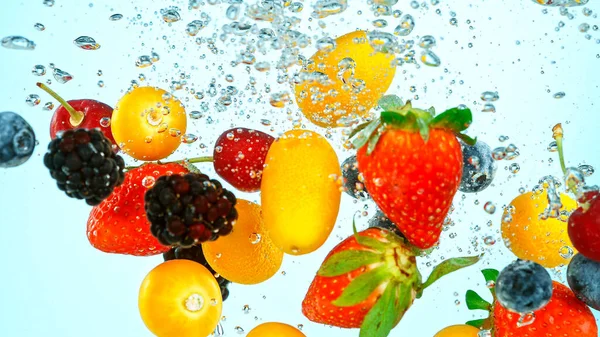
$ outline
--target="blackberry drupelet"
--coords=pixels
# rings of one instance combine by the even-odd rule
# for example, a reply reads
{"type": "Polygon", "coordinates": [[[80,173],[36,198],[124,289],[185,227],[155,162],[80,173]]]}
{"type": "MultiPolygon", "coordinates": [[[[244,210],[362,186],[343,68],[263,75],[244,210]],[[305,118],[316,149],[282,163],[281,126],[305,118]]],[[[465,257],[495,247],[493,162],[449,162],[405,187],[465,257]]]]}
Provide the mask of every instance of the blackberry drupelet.
{"type": "Polygon", "coordinates": [[[51,177],[57,181],[58,188],[66,193],[69,197],[86,200],[89,205],[97,205],[111,194],[116,186],[122,185],[124,178],[124,159],[114,153],[111,142],[98,129],[77,129],[66,131],[50,142],[47,152],[44,157],[44,164],[50,171],[51,177]]]}
{"type": "Polygon", "coordinates": [[[156,180],[155,185],[145,193],[145,208],[147,217],[151,224],[151,232],[163,245],[172,246],[190,247],[197,243],[216,240],[220,236],[229,234],[233,228],[233,222],[237,220],[238,214],[235,208],[236,198],[231,192],[223,188],[219,181],[210,179],[207,175],[199,173],[189,173],[183,176],[179,175],[163,176],[156,180]]]}
{"type": "Polygon", "coordinates": [[[164,261],[167,261],[177,259],[184,259],[193,261],[198,263],[202,265],[210,271],[215,277],[219,285],[222,295],[223,302],[225,301],[229,295],[229,291],[227,287],[231,282],[221,276],[213,270],[206,260],[203,254],[202,245],[195,245],[189,248],[178,247],[173,248],[163,254],[164,261]]]}

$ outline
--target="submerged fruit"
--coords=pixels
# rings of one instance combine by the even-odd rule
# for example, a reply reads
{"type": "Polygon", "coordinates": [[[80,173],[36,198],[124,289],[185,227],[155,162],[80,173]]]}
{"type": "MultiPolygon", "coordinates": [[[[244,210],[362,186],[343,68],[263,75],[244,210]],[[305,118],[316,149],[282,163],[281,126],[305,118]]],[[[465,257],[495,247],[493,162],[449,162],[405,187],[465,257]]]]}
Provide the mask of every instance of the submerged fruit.
{"type": "Polygon", "coordinates": [[[150,87],[137,87],[126,93],[118,103],[112,115],[111,128],[114,138],[120,148],[129,155],[139,160],[150,161],[163,159],[175,151],[181,143],[181,135],[185,134],[187,123],[185,111],[181,102],[162,89],[150,87]]]}
{"type": "Polygon", "coordinates": [[[145,278],[140,288],[138,303],[141,317],[148,329],[158,337],[206,337],[212,333],[220,320],[222,311],[222,300],[219,286],[213,275],[201,264],[188,260],[183,259],[164,262],[152,270],[145,278]]]}
{"type": "Polygon", "coordinates": [[[268,153],[261,186],[261,199],[264,221],[273,242],[286,253],[296,255],[307,254],[317,249],[325,242],[332,230],[338,214],[341,196],[340,188],[336,182],[341,173],[336,153],[326,139],[314,132],[305,130],[292,130],[287,132],[273,143],[268,153]]]}
{"type": "Polygon", "coordinates": [[[212,242],[207,242],[203,244],[204,255],[209,264],[218,274],[235,283],[246,284],[255,284],[260,283],[272,277],[280,268],[283,258],[283,253],[271,240],[266,230],[262,217],[260,206],[249,201],[238,199],[235,207],[238,213],[238,218],[232,231],[229,235],[221,237],[217,240],[212,242]]]}
{"type": "MultiPolygon", "coordinates": [[[[506,209],[502,218],[502,224],[501,228],[504,241],[508,248],[520,259],[534,261],[550,269],[569,262],[574,253],[574,249],[567,232],[567,223],[556,218],[540,219],[539,217],[544,211],[548,204],[546,190],[538,195],[531,192],[522,194],[515,198],[506,209]]],[[[561,194],[560,199],[563,206],[562,210],[571,211],[577,207],[576,202],[565,194],[561,194]]]]}
{"type": "Polygon", "coordinates": [[[268,322],[259,325],[253,329],[248,333],[247,337],[307,337],[302,332],[290,325],[283,323],[272,322],[268,322]]]}
{"type": "Polygon", "coordinates": [[[472,326],[468,325],[452,325],[454,326],[449,326],[436,333],[434,337],[477,337],[480,330],[472,326]]]}
{"type": "Polygon", "coordinates": [[[540,265],[532,261],[518,260],[505,267],[500,274],[496,282],[496,294],[498,302],[511,311],[524,314],[537,310],[545,306],[552,296],[552,280],[549,273],[540,265]]]}
{"type": "Polygon", "coordinates": [[[296,99],[299,107],[305,116],[314,123],[323,127],[336,127],[346,125],[349,120],[367,115],[378,100],[388,89],[394,77],[396,68],[393,64],[394,54],[376,52],[370,44],[365,31],[355,31],[335,39],[335,49],[323,49],[314,54],[310,59],[306,68],[299,75],[302,82],[296,85],[295,90],[296,99]]]}

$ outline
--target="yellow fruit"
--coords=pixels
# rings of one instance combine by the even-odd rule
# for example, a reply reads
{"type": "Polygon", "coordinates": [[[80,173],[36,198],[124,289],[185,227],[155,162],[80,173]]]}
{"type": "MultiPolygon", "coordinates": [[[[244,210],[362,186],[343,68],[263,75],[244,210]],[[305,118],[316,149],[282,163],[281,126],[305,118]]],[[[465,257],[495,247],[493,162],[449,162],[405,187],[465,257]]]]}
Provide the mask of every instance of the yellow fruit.
{"type": "Polygon", "coordinates": [[[221,317],[222,309],[222,299],[219,286],[214,276],[201,264],[188,260],[181,259],[164,262],[152,270],[145,278],[140,288],[138,302],[141,318],[152,333],[159,337],[205,337],[210,335],[216,327],[221,317]]]}
{"type": "Polygon", "coordinates": [[[261,212],[261,206],[245,200],[238,199],[235,207],[238,213],[238,218],[231,233],[211,242],[207,242],[202,245],[205,258],[213,269],[219,274],[232,282],[242,284],[255,284],[260,283],[272,277],[282,265],[283,253],[272,241],[266,231],[261,212]]]}
{"type": "Polygon", "coordinates": [[[467,325],[454,325],[445,328],[437,333],[434,337],[477,337],[480,330],[474,327],[467,325]]]}
{"type": "Polygon", "coordinates": [[[299,76],[310,78],[295,86],[295,94],[298,105],[305,116],[314,123],[323,127],[337,127],[347,125],[347,120],[367,115],[371,109],[388,89],[394,77],[396,68],[393,64],[394,54],[376,52],[369,43],[366,32],[362,31],[355,31],[342,36],[336,39],[336,48],[330,51],[320,50],[310,58],[308,67],[299,76]],[[354,75],[352,76],[352,66],[354,66],[354,75]],[[317,75],[321,75],[323,79],[319,80],[317,75]]]}
{"type": "MultiPolygon", "coordinates": [[[[568,264],[571,258],[576,252],[569,238],[567,229],[568,223],[552,217],[542,221],[539,217],[548,205],[546,190],[537,196],[531,192],[521,194],[513,200],[504,212],[501,228],[504,241],[508,248],[520,259],[532,260],[547,268],[553,268],[563,264],[568,264]]],[[[563,193],[560,198],[564,210],[570,212],[577,208],[576,202],[563,193]]]]}
{"type": "Polygon", "coordinates": [[[332,230],[339,210],[341,195],[340,188],[335,179],[341,175],[339,164],[336,154],[325,138],[314,132],[305,130],[292,130],[287,132],[273,143],[267,155],[261,186],[261,200],[264,220],[272,240],[286,253],[296,255],[307,254],[317,249],[325,242],[332,230]]]}
{"type": "Polygon", "coordinates": [[[139,160],[150,161],[163,159],[175,151],[181,143],[181,135],[185,134],[187,122],[184,106],[179,101],[162,89],[150,87],[137,87],[126,93],[117,104],[111,119],[111,130],[117,144],[125,153],[139,160]]]}
{"type": "Polygon", "coordinates": [[[272,322],[264,323],[258,326],[253,329],[248,333],[247,337],[307,337],[302,332],[290,325],[282,323],[272,322]]]}

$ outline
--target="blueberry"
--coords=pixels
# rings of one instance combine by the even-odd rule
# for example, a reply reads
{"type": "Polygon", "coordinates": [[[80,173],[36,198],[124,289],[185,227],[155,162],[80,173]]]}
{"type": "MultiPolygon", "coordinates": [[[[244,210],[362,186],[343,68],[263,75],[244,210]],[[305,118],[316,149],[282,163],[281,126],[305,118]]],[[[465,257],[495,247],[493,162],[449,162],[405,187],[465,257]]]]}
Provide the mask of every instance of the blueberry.
{"type": "Polygon", "coordinates": [[[567,278],[569,286],[579,299],[586,303],[589,306],[600,311],[600,262],[591,260],[581,254],[577,254],[570,262],[567,272],[567,278]]]}
{"type": "Polygon", "coordinates": [[[31,156],[34,150],[36,140],[34,131],[31,127],[22,117],[15,113],[11,112],[0,112],[0,167],[4,168],[15,167],[25,163],[31,156]]]}
{"type": "Polygon", "coordinates": [[[494,178],[497,168],[496,164],[491,155],[491,148],[485,143],[479,140],[473,147],[461,142],[463,157],[463,172],[459,190],[466,193],[473,193],[482,191],[490,185],[494,178]]]}
{"type": "Polygon", "coordinates": [[[386,229],[403,238],[405,237],[394,223],[388,218],[385,215],[381,210],[377,209],[376,213],[368,222],[368,228],[376,227],[386,229]]]}
{"type": "Polygon", "coordinates": [[[496,284],[496,290],[497,300],[506,308],[515,312],[524,314],[538,310],[545,306],[549,301],[552,295],[553,287],[552,280],[545,268],[534,262],[519,259],[509,265],[499,274],[496,284]]]}
{"type": "Polygon", "coordinates": [[[359,179],[360,172],[358,171],[357,164],[356,156],[354,155],[344,161],[341,166],[342,174],[344,178],[344,189],[347,194],[354,198],[363,198],[361,199],[369,198],[368,192],[365,186],[359,179]]]}

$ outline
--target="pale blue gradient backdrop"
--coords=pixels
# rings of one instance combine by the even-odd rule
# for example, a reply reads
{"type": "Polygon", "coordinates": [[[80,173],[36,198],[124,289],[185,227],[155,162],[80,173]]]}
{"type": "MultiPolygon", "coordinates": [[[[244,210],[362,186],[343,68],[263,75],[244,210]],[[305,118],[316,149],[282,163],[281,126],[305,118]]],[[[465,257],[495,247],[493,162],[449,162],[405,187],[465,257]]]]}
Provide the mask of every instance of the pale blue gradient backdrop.
{"type": "MultiPolygon", "coordinates": [[[[213,55],[205,43],[199,46],[185,32],[185,25],[207,11],[212,23],[197,35],[208,38],[230,20],[223,18],[227,5],[203,5],[200,10],[188,10],[187,1],[57,0],[55,7],[46,7],[41,0],[6,0],[0,11],[0,37],[20,34],[37,42],[36,51],[20,51],[1,48],[0,110],[17,111],[32,124],[40,143],[32,160],[18,168],[0,170],[0,253],[3,261],[0,282],[0,335],[9,337],[26,336],[96,337],[115,336],[151,336],[138,316],[137,291],[145,274],[162,261],[161,257],[142,258],[103,254],[90,246],[84,233],[90,208],[78,201],[69,199],[55,187],[40,159],[49,140],[48,130],[51,113],[42,109],[43,103],[53,100],[34,86],[36,81],[49,79],[31,75],[33,65],[53,63],[75,76],[68,84],[52,83],[52,87],[67,99],[94,98],[113,106],[129,85],[142,72],[147,80],[139,84],[166,87],[183,72],[190,76],[187,87],[206,90],[212,77],[220,86],[235,85],[243,94],[223,113],[211,108],[218,97],[205,97],[212,110],[202,119],[190,122],[188,131],[202,137],[197,143],[182,146],[172,158],[209,154],[216,137],[225,129],[240,125],[278,134],[292,127],[292,120],[300,117],[294,103],[282,110],[269,106],[265,83],[276,93],[290,88],[276,83],[276,67],[268,74],[249,71],[256,79],[257,96],[244,91],[249,79],[245,66],[231,68],[230,63],[244,47],[215,39],[223,55],[213,55]],[[134,64],[137,57],[155,50],[161,57],[155,68],[137,69],[134,64]],[[93,36],[102,47],[94,52],[78,49],[71,41],[82,35],[93,36]],[[168,25],[156,13],[170,5],[180,6],[181,21],[168,25]],[[42,104],[33,108],[24,104],[27,94],[40,94],[42,104]],[[110,14],[123,13],[122,21],[109,21],[110,14]],[[36,31],[33,26],[37,21],[45,25],[46,31],[36,31]],[[271,126],[260,125],[260,119],[271,119],[271,126]],[[234,83],[224,81],[227,74],[234,74],[234,83]],[[98,87],[97,81],[104,80],[105,88],[98,87]],[[104,76],[95,75],[100,68],[104,76]]],[[[581,7],[570,9],[576,19],[570,20],[551,7],[548,14],[531,1],[444,1],[427,9],[412,9],[406,0],[393,7],[415,16],[416,27],[410,38],[431,34],[438,40],[434,52],[443,60],[440,68],[408,65],[398,68],[396,79],[389,92],[414,101],[413,105],[443,109],[465,103],[473,109],[475,121],[469,132],[494,147],[514,143],[522,155],[514,160],[522,169],[514,176],[505,169],[512,162],[500,162],[495,184],[478,195],[457,195],[452,218],[455,224],[442,234],[441,245],[430,257],[420,259],[420,267],[425,275],[442,258],[488,252],[481,265],[452,275],[429,289],[415,304],[390,336],[430,337],[443,327],[475,318],[466,308],[463,300],[466,289],[486,291],[478,270],[484,267],[502,268],[515,257],[502,244],[499,229],[501,208],[516,196],[520,187],[531,190],[541,176],[560,173],[556,154],[546,150],[554,123],[564,123],[567,161],[571,164],[588,163],[600,169],[599,97],[600,71],[600,32],[590,29],[591,41],[578,31],[579,24],[600,25],[599,18],[583,16],[581,7]],[[498,91],[497,113],[483,113],[480,93],[487,90],[498,91]],[[492,200],[499,210],[493,216],[485,213],[482,206],[492,200]],[[498,242],[488,248],[482,239],[491,234],[498,242]],[[456,12],[458,27],[450,25],[451,11],[456,12]],[[562,90],[567,96],[557,101],[551,95],[562,90]],[[558,33],[554,30],[562,19],[566,24],[558,33]],[[511,138],[503,144],[497,140],[501,134],[511,138]]],[[[344,195],[336,229],[325,245],[311,256],[286,257],[280,273],[260,286],[230,286],[231,295],[224,306],[226,336],[238,336],[234,329],[238,325],[247,332],[260,322],[279,321],[302,326],[308,337],[355,337],[359,332],[326,327],[308,322],[301,314],[300,303],[316,270],[327,252],[351,231],[351,216],[366,205],[370,215],[374,214],[373,203],[356,203],[344,195]],[[252,308],[247,315],[241,310],[246,303],[252,308]]],[[[326,29],[305,20],[301,29],[315,40],[327,33],[334,37],[358,28],[371,30],[374,17],[364,1],[352,0],[346,13],[324,19],[326,29]]],[[[199,110],[200,102],[183,90],[175,92],[190,111],[199,110]]],[[[341,161],[351,153],[342,149],[339,130],[331,135],[341,161]]],[[[257,61],[274,60],[279,53],[257,54],[257,61]]],[[[390,25],[383,30],[391,32],[400,20],[385,16],[390,25]]],[[[304,2],[303,19],[310,15],[312,0],[304,2]]],[[[589,8],[600,13],[599,1],[590,1],[589,8]]],[[[316,50],[312,45],[301,52],[308,57],[316,50]]],[[[554,277],[564,280],[564,270],[557,270],[554,277]]],[[[238,194],[255,201],[260,195],[238,194]]],[[[599,184],[598,172],[589,181],[599,184]]],[[[211,174],[215,172],[206,165],[200,167],[211,174]]],[[[303,119],[308,128],[318,129],[303,119]]]]}

